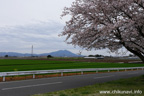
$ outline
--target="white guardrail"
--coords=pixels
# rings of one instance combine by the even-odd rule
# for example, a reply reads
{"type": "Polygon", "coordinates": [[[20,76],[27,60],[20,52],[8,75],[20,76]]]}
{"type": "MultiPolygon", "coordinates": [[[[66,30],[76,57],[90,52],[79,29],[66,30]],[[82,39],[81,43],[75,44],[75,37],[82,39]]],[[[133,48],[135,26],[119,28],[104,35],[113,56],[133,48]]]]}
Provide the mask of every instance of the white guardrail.
{"type": "Polygon", "coordinates": [[[113,70],[117,70],[118,71],[123,70],[127,71],[128,70],[135,70],[136,69],[137,70],[142,69],[140,70],[144,70],[144,67],[126,67],[124,68],[96,68],[82,69],[65,69],[51,70],[45,70],[31,71],[22,71],[8,72],[0,72],[0,77],[3,77],[3,81],[5,81],[5,77],[7,76],[11,76],[26,75],[33,75],[33,79],[35,79],[35,75],[37,74],[41,74],[54,73],[61,73],[61,76],[63,76],[63,73],[70,72],[81,72],[81,75],[83,75],[83,72],[90,71],[96,71],[94,72],[98,73],[98,71],[102,71],[105,70],[109,72],[113,70]]]}

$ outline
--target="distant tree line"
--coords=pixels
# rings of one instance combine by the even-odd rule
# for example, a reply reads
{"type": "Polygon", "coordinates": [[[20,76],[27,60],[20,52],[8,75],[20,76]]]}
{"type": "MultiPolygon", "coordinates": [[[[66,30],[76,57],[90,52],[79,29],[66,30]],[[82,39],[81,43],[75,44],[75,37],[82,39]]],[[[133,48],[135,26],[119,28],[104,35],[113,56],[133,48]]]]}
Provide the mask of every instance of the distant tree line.
{"type": "Polygon", "coordinates": [[[47,58],[52,58],[54,56],[48,55],[47,58]]]}
{"type": "Polygon", "coordinates": [[[97,54],[95,55],[90,55],[87,57],[105,57],[102,55],[97,54]]]}
{"type": "Polygon", "coordinates": [[[10,57],[7,55],[3,56],[6,57],[10,57]]]}

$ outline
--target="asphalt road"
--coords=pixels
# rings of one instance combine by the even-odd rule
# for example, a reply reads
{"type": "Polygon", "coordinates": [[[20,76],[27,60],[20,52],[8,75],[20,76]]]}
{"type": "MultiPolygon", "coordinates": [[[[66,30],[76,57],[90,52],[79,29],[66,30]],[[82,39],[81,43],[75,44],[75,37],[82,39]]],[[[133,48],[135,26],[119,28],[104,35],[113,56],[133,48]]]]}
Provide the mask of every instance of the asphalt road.
{"type": "Polygon", "coordinates": [[[85,75],[78,75],[74,76],[58,77],[49,78],[37,79],[25,80],[21,81],[5,82],[1,82],[0,85],[0,96],[30,96],[34,94],[45,93],[55,91],[67,89],[81,87],[98,83],[101,83],[114,80],[117,80],[121,78],[126,78],[133,77],[137,76],[144,75],[144,70],[139,70],[137,71],[130,71],[122,72],[104,73],[95,74],[85,75]]]}

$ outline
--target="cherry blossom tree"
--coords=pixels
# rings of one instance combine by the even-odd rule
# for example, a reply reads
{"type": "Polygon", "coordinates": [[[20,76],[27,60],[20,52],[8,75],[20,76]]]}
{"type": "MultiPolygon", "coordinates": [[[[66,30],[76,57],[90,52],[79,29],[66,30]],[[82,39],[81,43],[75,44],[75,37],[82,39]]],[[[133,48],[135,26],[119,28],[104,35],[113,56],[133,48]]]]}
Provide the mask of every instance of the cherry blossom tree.
{"type": "Polygon", "coordinates": [[[124,47],[125,48],[132,53],[136,55],[144,62],[144,0],[76,0],[76,1],[72,3],[71,7],[65,7],[62,16],[62,17],[70,14],[71,18],[67,23],[66,21],[66,26],[64,27],[64,31],[59,35],[64,36],[66,36],[66,40],[68,44],[72,44],[75,46],[77,45],[83,48],[90,49],[103,49],[107,48],[114,52],[124,47]]]}

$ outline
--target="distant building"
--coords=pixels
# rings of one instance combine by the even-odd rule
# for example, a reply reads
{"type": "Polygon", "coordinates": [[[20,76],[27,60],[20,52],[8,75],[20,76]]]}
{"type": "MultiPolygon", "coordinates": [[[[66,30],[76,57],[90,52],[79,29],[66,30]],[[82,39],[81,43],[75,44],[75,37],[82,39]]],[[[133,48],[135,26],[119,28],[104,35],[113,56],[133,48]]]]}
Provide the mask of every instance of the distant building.
{"type": "Polygon", "coordinates": [[[83,58],[90,59],[104,59],[104,57],[85,57],[83,58]]]}

